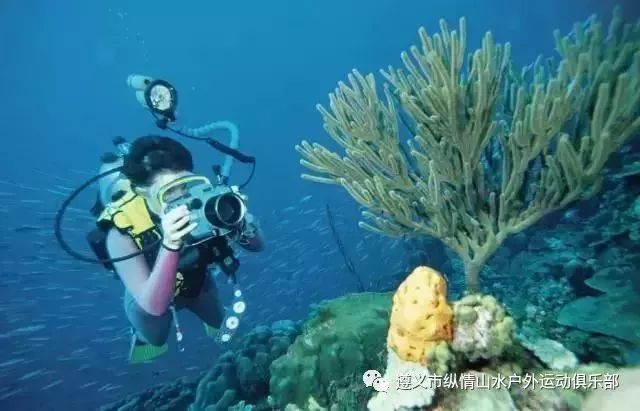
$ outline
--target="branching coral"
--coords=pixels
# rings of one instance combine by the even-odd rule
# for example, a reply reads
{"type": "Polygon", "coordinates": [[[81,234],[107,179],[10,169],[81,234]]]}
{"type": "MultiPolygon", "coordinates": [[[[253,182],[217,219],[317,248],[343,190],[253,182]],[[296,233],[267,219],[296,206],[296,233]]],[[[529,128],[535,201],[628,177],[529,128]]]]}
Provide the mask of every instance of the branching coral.
{"type": "Polygon", "coordinates": [[[603,24],[594,19],[576,26],[571,34],[564,37],[556,33],[556,47],[560,57],[558,65],[540,60],[520,73],[514,72],[510,58],[510,44],[496,45],[490,32],[485,35],[481,47],[467,59],[466,21],[461,18],[458,31],[450,30],[443,21],[440,33],[430,36],[423,27],[419,32],[421,44],[402,54],[404,69],[389,68],[381,73],[386,80],[383,99],[379,97],[374,76],[352,72],[348,85],[341,82],[330,98],[329,110],[319,105],[326,131],[347,152],[344,158],[319,144],[302,141],[296,148],[303,158],[300,163],[317,174],[302,177],[315,182],[340,184],[366,209],[361,227],[388,235],[426,234],[438,238],[455,251],[465,263],[467,287],[472,292],[479,288],[479,271],[508,235],[522,231],[549,213],[597,192],[601,184],[603,167],[611,154],[640,129],[640,22],[626,25],[618,8],[605,36],[603,24]],[[412,136],[405,148],[402,122],[412,136]]]}

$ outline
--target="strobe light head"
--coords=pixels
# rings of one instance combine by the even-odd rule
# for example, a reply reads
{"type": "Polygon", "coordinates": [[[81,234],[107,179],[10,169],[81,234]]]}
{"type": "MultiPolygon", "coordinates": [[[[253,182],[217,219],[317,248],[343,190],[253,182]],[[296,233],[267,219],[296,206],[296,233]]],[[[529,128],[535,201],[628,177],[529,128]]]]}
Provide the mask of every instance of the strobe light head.
{"type": "Polygon", "coordinates": [[[159,79],[154,79],[148,76],[133,74],[127,77],[127,84],[136,91],[136,97],[140,104],[154,113],[162,116],[171,121],[175,121],[175,111],[178,103],[177,90],[169,82],[159,79]]]}
{"type": "Polygon", "coordinates": [[[171,84],[163,80],[152,80],[147,86],[145,90],[145,103],[152,111],[165,117],[175,122],[175,110],[177,106],[177,91],[171,84]]]}

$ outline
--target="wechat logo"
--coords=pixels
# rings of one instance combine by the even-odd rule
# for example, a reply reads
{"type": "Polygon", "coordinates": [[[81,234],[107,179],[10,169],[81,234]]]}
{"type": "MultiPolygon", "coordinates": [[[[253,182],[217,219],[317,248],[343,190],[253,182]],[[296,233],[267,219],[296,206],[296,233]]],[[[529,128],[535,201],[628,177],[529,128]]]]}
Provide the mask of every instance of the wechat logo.
{"type": "Polygon", "coordinates": [[[389,385],[388,381],[384,378],[382,376],[377,370],[367,370],[363,375],[363,381],[366,387],[372,387],[377,392],[387,392],[389,385]]]}

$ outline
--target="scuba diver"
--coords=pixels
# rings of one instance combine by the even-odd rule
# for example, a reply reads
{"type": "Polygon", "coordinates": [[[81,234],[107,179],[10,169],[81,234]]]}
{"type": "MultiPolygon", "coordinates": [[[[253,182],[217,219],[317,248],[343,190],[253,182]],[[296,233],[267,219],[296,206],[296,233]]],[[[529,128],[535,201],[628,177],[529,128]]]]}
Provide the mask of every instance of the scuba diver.
{"type": "Polygon", "coordinates": [[[143,136],[130,143],[120,137],[113,140],[118,152],[103,155],[99,174],[83,184],[65,200],[56,218],[55,233],[62,248],[77,259],[100,264],[117,275],[124,285],[124,311],[133,331],[128,360],[134,363],[148,361],[166,352],[172,321],[176,329],[176,341],[181,352],[182,335],[176,312],[182,309],[190,310],[203,322],[206,333],[221,342],[229,342],[246,307],[235,277],[240,263],[230,245],[235,244],[255,253],[264,249],[263,237],[256,220],[246,209],[246,196],[239,191],[251,178],[239,188],[227,184],[232,160],[255,164],[255,159],[237,151],[238,142],[237,129],[229,122],[212,123],[199,129],[171,128],[168,123],[175,120],[175,89],[166,82],[142,76],[129,76],[129,84],[138,90],[139,101],[155,115],[159,127],[193,139],[203,141],[226,155],[224,167],[214,167],[215,180],[195,174],[192,156],[188,149],[177,140],[164,136],[143,136]],[[99,181],[98,197],[91,211],[96,218],[96,227],[86,238],[96,257],[87,257],[72,250],[61,235],[61,224],[65,210],[78,194],[95,181],[99,181]],[[219,272],[226,274],[235,287],[230,308],[224,308],[220,302],[214,277],[219,272]],[[221,127],[231,131],[231,145],[227,146],[214,139],[199,136],[221,127]],[[172,104],[167,107],[159,107],[168,102],[172,104]]]}
{"type": "MultiPolygon", "coordinates": [[[[140,255],[130,259],[113,263],[113,268],[125,285],[124,307],[127,318],[135,330],[131,347],[130,358],[134,362],[155,357],[166,350],[166,342],[171,326],[173,309],[187,308],[195,314],[211,329],[219,329],[224,316],[223,310],[218,298],[215,281],[208,267],[228,249],[227,238],[250,251],[261,251],[264,246],[260,232],[251,214],[246,213],[242,222],[225,237],[218,237],[188,251],[196,253],[196,257],[181,252],[186,237],[196,228],[198,223],[191,221],[188,205],[181,205],[168,211],[158,196],[161,189],[185,177],[194,176],[192,156],[181,143],[166,137],[141,137],[131,144],[130,152],[122,160],[122,177],[101,189],[100,198],[121,198],[127,185],[143,200],[133,214],[146,214],[160,230],[162,235],[161,245],[146,256],[140,255]]],[[[140,249],[127,226],[120,226],[114,220],[123,210],[118,203],[116,207],[107,205],[98,220],[102,229],[106,230],[106,249],[111,258],[134,253],[140,249]]]]}

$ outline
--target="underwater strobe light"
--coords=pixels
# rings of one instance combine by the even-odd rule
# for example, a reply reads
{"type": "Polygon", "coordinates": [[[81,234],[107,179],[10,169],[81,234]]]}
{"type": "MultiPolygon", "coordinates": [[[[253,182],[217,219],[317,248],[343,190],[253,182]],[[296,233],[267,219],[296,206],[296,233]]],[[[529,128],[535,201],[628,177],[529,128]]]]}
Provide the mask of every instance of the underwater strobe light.
{"type": "Polygon", "coordinates": [[[144,107],[150,110],[154,113],[158,114],[170,121],[175,121],[175,110],[177,106],[177,90],[168,82],[164,80],[156,79],[146,76],[134,74],[128,76],[127,84],[136,91],[136,97],[139,103],[144,107]]]}
{"type": "Polygon", "coordinates": [[[220,342],[225,343],[230,341],[237,330],[240,323],[240,318],[245,311],[246,307],[241,290],[235,285],[231,308],[223,321],[221,328],[216,339],[220,342]]]}

